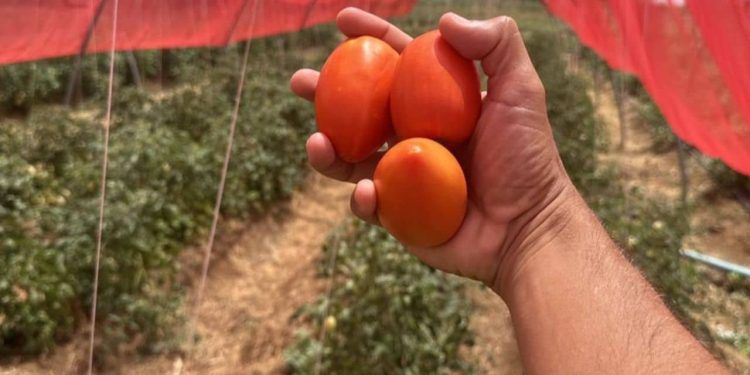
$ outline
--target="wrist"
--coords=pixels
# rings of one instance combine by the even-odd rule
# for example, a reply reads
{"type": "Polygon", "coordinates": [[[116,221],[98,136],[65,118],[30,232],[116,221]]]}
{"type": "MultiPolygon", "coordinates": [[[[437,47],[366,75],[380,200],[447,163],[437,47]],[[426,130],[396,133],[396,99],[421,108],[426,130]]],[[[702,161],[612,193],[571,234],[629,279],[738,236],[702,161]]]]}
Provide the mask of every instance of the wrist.
{"type": "Polygon", "coordinates": [[[495,279],[490,287],[510,304],[520,278],[534,277],[534,273],[543,272],[546,266],[555,267],[554,260],[560,256],[573,257],[579,255],[567,250],[575,250],[584,237],[606,235],[598,220],[572,184],[568,181],[559,188],[538,208],[527,214],[526,220],[516,224],[516,229],[501,251],[503,255],[495,279]]]}
{"type": "Polygon", "coordinates": [[[637,270],[624,257],[582,198],[576,194],[539,212],[534,221],[529,222],[526,236],[519,237],[518,247],[508,249],[516,252],[512,262],[504,262],[501,274],[493,288],[504,300],[508,306],[525,368],[531,373],[641,373],[678,368],[674,372],[720,373],[718,366],[671,314],[654,290],[637,270]]]}

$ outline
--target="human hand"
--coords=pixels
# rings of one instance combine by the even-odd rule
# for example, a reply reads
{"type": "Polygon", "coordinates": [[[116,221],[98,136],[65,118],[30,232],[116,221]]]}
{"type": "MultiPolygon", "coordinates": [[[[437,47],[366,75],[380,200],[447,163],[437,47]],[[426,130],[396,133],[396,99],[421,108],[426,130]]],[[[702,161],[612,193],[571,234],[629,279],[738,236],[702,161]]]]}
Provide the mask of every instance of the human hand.
{"type": "MultiPolygon", "coordinates": [[[[427,264],[445,271],[478,279],[502,294],[501,288],[565,226],[569,212],[580,200],[562,165],[547,117],[543,86],[529,58],[520,33],[514,21],[506,16],[484,21],[469,21],[449,12],[440,18],[439,29],[444,39],[467,59],[479,60],[488,78],[488,89],[474,134],[467,143],[454,151],[465,172],[469,191],[466,216],[460,229],[447,243],[431,248],[408,248],[427,264]]],[[[331,178],[356,183],[351,202],[352,212],[370,223],[377,223],[377,199],[372,174],[382,153],[377,153],[361,163],[350,164],[338,159],[331,143],[322,133],[315,133],[307,141],[308,158],[312,168],[331,178]]],[[[410,37],[387,22],[362,10],[347,8],[340,12],[337,18],[338,28],[349,37],[368,35],[381,38],[399,52],[411,41],[410,37]]],[[[297,95],[313,101],[319,73],[303,68],[291,78],[291,88],[297,95]]]]}

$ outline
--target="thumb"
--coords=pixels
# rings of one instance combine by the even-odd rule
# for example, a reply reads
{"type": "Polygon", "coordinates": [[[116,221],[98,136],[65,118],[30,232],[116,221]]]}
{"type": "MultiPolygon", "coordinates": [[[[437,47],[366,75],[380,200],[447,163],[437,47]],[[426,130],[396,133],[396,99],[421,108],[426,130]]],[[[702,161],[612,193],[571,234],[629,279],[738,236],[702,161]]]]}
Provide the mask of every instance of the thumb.
{"type": "Polygon", "coordinates": [[[454,13],[447,13],[440,18],[439,27],[442,37],[464,57],[473,60],[481,60],[483,70],[489,77],[488,97],[497,99],[503,86],[513,85],[514,89],[524,91],[518,94],[530,95],[543,98],[545,91],[530,59],[517,24],[511,17],[503,16],[481,21],[468,20],[454,13]]]}

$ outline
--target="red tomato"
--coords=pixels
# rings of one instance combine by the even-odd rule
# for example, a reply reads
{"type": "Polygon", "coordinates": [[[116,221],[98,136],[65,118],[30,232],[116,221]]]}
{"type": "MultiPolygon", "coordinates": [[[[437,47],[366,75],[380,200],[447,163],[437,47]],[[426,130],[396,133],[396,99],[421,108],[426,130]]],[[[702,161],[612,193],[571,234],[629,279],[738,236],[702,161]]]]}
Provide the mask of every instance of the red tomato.
{"type": "Polygon", "coordinates": [[[424,137],[454,144],[467,140],[472,134],[479,115],[481,104],[480,86],[477,72],[473,62],[464,58],[440,36],[439,31],[434,30],[417,37],[403,51],[396,70],[390,101],[394,129],[400,138],[424,137]]]}
{"type": "Polygon", "coordinates": [[[467,186],[461,166],[451,153],[437,142],[423,138],[413,138],[402,141],[387,151],[376,167],[373,178],[376,190],[378,216],[382,225],[400,241],[409,246],[430,247],[444,243],[451,238],[462,224],[467,206],[467,186]]]}
{"type": "Polygon", "coordinates": [[[321,71],[315,95],[316,118],[319,130],[330,139],[339,157],[348,162],[359,162],[371,155],[385,142],[391,128],[389,108],[389,95],[395,69],[399,56],[395,50],[382,40],[367,35],[347,40],[338,46],[328,58],[321,71]]]}

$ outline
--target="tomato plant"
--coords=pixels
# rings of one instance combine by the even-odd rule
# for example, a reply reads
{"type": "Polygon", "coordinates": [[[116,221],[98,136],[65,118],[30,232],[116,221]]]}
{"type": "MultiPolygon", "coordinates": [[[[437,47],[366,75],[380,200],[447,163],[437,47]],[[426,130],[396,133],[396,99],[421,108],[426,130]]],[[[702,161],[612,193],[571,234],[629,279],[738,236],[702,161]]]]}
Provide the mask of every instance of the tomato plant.
{"type": "MultiPolygon", "coordinates": [[[[182,294],[178,257],[186,244],[202,238],[209,225],[221,166],[234,93],[225,92],[227,86],[237,86],[236,54],[217,59],[220,66],[188,84],[154,94],[129,87],[118,87],[114,100],[107,201],[98,308],[97,359],[104,362],[124,346],[146,353],[174,350],[179,344],[182,315],[179,308],[182,294]]],[[[101,126],[103,103],[83,102],[81,111],[35,102],[26,118],[3,120],[0,132],[0,271],[0,355],[38,353],[71,336],[79,324],[85,323],[91,299],[95,232],[98,221],[98,186],[101,157],[101,126]]],[[[305,174],[304,138],[314,129],[311,109],[288,94],[285,83],[289,73],[266,61],[276,57],[264,55],[253,60],[246,85],[222,213],[239,217],[260,213],[272,203],[285,198],[302,182],[305,174]]],[[[183,51],[174,51],[175,58],[183,56],[183,51]]],[[[197,55],[199,51],[191,50],[186,57],[197,55]]]]}
{"type": "Polygon", "coordinates": [[[315,372],[317,366],[323,374],[415,374],[472,373],[471,365],[461,357],[460,348],[472,341],[469,329],[470,303],[463,293],[467,283],[424,265],[383,229],[360,222],[346,222],[331,233],[323,249],[325,253],[320,262],[322,274],[328,277],[335,273],[335,281],[330,297],[323,296],[314,303],[300,307],[299,318],[313,322],[313,334],[303,331],[299,332],[296,342],[285,351],[285,357],[292,373],[307,374],[315,372]],[[338,253],[335,265],[327,261],[332,252],[338,253]],[[325,340],[319,341],[319,331],[326,328],[325,340]]]}

